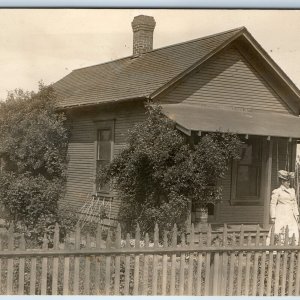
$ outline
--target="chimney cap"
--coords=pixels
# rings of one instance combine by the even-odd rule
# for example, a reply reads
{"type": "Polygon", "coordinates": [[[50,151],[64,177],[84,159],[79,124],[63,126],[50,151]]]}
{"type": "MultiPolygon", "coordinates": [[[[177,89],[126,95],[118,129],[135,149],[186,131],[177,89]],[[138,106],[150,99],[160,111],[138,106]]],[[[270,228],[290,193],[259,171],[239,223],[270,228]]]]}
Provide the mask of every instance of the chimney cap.
{"type": "Polygon", "coordinates": [[[131,24],[134,32],[140,30],[146,30],[153,31],[155,27],[156,23],[154,17],[150,16],[143,15],[139,15],[135,17],[134,18],[131,24]]]}

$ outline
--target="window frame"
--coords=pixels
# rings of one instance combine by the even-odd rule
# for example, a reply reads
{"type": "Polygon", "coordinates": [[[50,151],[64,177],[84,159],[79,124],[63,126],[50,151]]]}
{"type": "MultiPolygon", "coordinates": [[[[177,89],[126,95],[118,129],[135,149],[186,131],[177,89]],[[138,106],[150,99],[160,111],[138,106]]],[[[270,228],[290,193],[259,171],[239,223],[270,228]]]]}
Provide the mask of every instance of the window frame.
{"type": "Polygon", "coordinates": [[[94,172],[94,178],[95,178],[94,182],[93,193],[102,196],[107,196],[109,197],[113,195],[111,188],[107,189],[109,190],[104,190],[98,189],[96,181],[97,169],[99,158],[99,131],[104,130],[110,130],[111,132],[111,151],[110,160],[111,162],[114,156],[115,135],[115,121],[114,119],[111,119],[107,120],[98,120],[94,121],[95,125],[95,144],[94,146],[95,150],[95,154],[94,165],[95,163],[94,172]]]}
{"type": "MultiPolygon", "coordinates": [[[[258,179],[257,186],[259,190],[259,196],[243,196],[241,197],[237,196],[238,169],[239,165],[238,160],[233,160],[231,166],[231,204],[237,206],[246,206],[263,205],[263,195],[264,191],[263,187],[264,163],[265,151],[266,151],[265,147],[265,143],[263,142],[263,138],[259,136],[253,136],[249,138],[255,138],[260,144],[260,164],[255,164],[254,166],[259,168],[259,174],[258,179]]],[[[246,166],[249,164],[240,164],[246,166]]]]}

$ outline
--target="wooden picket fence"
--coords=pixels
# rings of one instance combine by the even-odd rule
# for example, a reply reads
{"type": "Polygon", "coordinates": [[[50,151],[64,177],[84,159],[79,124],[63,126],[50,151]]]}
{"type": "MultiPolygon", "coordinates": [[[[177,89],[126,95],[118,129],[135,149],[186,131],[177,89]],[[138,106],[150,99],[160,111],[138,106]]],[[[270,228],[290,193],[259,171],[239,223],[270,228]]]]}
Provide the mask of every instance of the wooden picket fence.
{"type": "Polygon", "coordinates": [[[129,234],[123,235],[119,225],[115,232],[106,232],[99,226],[95,236],[82,235],[77,225],[73,238],[69,237],[62,242],[59,241],[59,227],[56,226],[53,240],[49,243],[45,235],[41,249],[27,249],[24,236],[17,237],[12,228],[8,230],[7,239],[3,236],[0,241],[0,294],[59,295],[250,295],[254,296],[273,295],[299,295],[300,273],[300,245],[295,245],[295,238],[289,239],[287,230],[283,244],[278,242],[276,236],[271,234],[270,245],[266,245],[266,234],[262,234],[258,225],[256,232],[246,231],[243,225],[239,231],[230,231],[225,224],[222,232],[214,232],[209,225],[206,232],[195,233],[193,225],[188,234],[178,235],[176,224],[171,232],[160,232],[157,226],[152,234],[142,235],[138,226],[133,240],[129,234]]]}

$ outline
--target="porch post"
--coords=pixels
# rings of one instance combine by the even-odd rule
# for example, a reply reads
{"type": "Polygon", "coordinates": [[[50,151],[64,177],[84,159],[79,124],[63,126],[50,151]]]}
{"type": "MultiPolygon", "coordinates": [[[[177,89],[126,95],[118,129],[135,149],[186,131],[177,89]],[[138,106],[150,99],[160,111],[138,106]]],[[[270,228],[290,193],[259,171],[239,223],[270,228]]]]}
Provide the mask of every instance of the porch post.
{"type": "Polygon", "coordinates": [[[269,224],[269,210],[271,194],[271,187],[272,167],[272,155],[273,145],[273,141],[271,138],[271,140],[267,142],[266,160],[265,169],[263,173],[264,175],[264,187],[265,185],[264,192],[264,207],[263,224],[263,228],[267,228],[269,224]]]}

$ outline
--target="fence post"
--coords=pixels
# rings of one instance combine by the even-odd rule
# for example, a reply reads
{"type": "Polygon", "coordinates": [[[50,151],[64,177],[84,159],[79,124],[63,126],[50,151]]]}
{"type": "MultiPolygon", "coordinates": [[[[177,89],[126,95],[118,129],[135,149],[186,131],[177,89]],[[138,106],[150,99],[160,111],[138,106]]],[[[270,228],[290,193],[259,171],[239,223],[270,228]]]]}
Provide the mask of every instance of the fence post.
{"type": "MultiPolygon", "coordinates": [[[[120,291],[120,255],[116,255],[115,258],[115,270],[114,275],[115,273],[114,282],[114,295],[119,295],[120,291]]],[[[115,247],[118,249],[122,248],[121,247],[121,228],[120,223],[118,223],[116,233],[115,247]]]]}
{"type": "MultiPolygon", "coordinates": [[[[181,252],[180,259],[180,266],[179,283],[179,295],[183,295],[184,293],[184,285],[185,279],[184,281],[185,264],[185,253],[183,249],[182,249],[183,251],[181,252]]],[[[182,234],[181,239],[181,248],[184,248],[185,246],[185,236],[186,235],[182,234]]]]}
{"type": "MultiPolygon", "coordinates": [[[[12,295],[13,291],[13,258],[9,258],[7,264],[7,295],[12,295]]],[[[14,249],[14,228],[12,223],[10,224],[8,235],[9,233],[8,242],[8,251],[13,251],[14,249]]]]}
{"type": "MultiPolygon", "coordinates": [[[[91,256],[86,256],[85,261],[85,274],[84,287],[84,291],[85,295],[89,295],[90,291],[90,272],[91,256]]],[[[91,238],[89,233],[87,233],[86,240],[86,249],[90,249],[91,247],[91,238]]]]}
{"type": "MultiPolygon", "coordinates": [[[[42,258],[42,266],[41,283],[41,295],[46,295],[47,293],[47,263],[48,259],[46,255],[45,257],[42,258]]],[[[43,245],[42,247],[44,252],[46,253],[48,249],[48,241],[46,233],[44,235],[43,241],[43,245]]]]}
{"type": "MultiPolygon", "coordinates": [[[[96,295],[100,295],[100,269],[102,266],[100,265],[100,261],[101,257],[100,256],[96,256],[95,261],[96,259],[95,268],[96,268],[95,273],[95,285],[96,295]]],[[[102,234],[102,225],[99,223],[97,227],[96,238],[96,249],[100,249],[101,248],[102,234]]]]}
{"type": "MultiPolygon", "coordinates": [[[[144,264],[143,281],[143,295],[147,295],[148,293],[148,278],[149,260],[149,256],[150,255],[146,254],[144,256],[144,264]]],[[[147,232],[145,235],[145,248],[148,248],[149,246],[149,236],[147,232]]]]}
{"type": "MultiPolygon", "coordinates": [[[[174,295],[176,294],[175,289],[176,291],[176,280],[175,282],[176,276],[176,253],[174,253],[172,254],[171,265],[171,272],[170,281],[171,279],[170,286],[170,295],[174,295]]],[[[177,247],[177,227],[175,223],[174,225],[172,235],[172,247],[175,248],[177,247]]]]}
{"type": "MultiPolygon", "coordinates": [[[[18,295],[24,295],[24,280],[25,262],[25,258],[23,257],[22,256],[19,260],[19,280],[18,295]]],[[[20,247],[19,245],[20,250],[25,250],[25,241],[24,234],[22,234],[21,236],[20,243],[20,247]]]]}
{"type": "MultiPolygon", "coordinates": [[[[108,255],[106,257],[106,262],[105,279],[105,293],[106,295],[110,295],[111,276],[111,257],[112,256],[108,255]]],[[[112,232],[108,231],[106,242],[106,249],[110,249],[111,247],[111,233],[112,232]]]]}
{"type": "MultiPolygon", "coordinates": [[[[167,254],[165,254],[163,255],[162,272],[162,295],[164,296],[166,295],[167,279],[167,262],[168,258],[167,254]]],[[[165,250],[168,246],[168,240],[167,231],[164,231],[163,240],[163,246],[165,250]]]]}
{"type": "MultiPolygon", "coordinates": [[[[243,264],[243,253],[241,250],[238,255],[238,266],[237,283],[237,296],[240,296],[241,294],[242,288],[242,284],[243,278],[242,274],[243,264]]],[[[241,246],[243,246],[244,240],[244,225],[242,224],[240,229],[239,244],[241,246]]]]}
{"type": "MultiPolygon", "coordinates": [[[[155,253],[154,252],[153,259],[153,264],[152,289],[152,296],[157,295],[157,291],[158,273],[158,255],[155,253]]],[[[158,249],[159,243],[159,231],[158,224],[155,224],[154,235],[154,249],[158,249]]]]}
{"type": "MultiPolygon", "coordinates": [[[[212,294],[213,296],[217,296],[218,294],[218,289],[220,286],[220,281],[219,266],[220,262],[219,258],[219,252],[214,252],[212,256],[211,262],[212,278],[212,294]]],[[[215,245],[216,246],[218,247],[219,245],[219,241],[217,238],[215,245]]]]}
{"type": "MultiPolygon", "coordinates": [[[[78,295],[79,293],[79,284],[80,262],[80,258],[79,256],[75,256],[74,259],[74,274],[73,291],[73,295],[78,295]]],[[[78,250],[80,249],[81,237],[81,232],[79,222],[76,224],[75,233],[75,249],[78,250]]]]}
{"type": "MultiPolygon", "coordinates": [[[[212,289],[213,285],[212,283],[212,279],[211,274],[212,276],[211,267],[212,263],[213,265],[213,255],[209,252],[206,253],[205,270],[205,290],[204,292],[205,296],[212,295],[212,289]]],[[[211,226],[212,225],[208,224],[207,239],[207,247],[210,247],[211,245],[211,238],[212,240],[211,226]]]]}
{"type": "MultiPolygon", "coordinates": [[[[220,295],[225,296],[226,294],[227,282],[227,278],[228,260],[228,256],[226,251],[223,251],[222,256],[222,268],[220,284],[220,295]]],[[[223,231],[223,247],[226,247],[228,242],[227,240],[228,238],[227,228],[227,224],[224,224],[223,231]]]]}
{"type": "MultiPolygon", "coordinates": [[[[133,295],[138,295],[139,293],[139,279],[140,261],[139,254],[137,253],[135,254],[134,263],[134,286],[133,295]]],[[[140,248],[140,228],[138,223],[137,225],[135,235],[135,248],[140,248]]]]}
{"type": "MultiPolygon", "coordinates": [[[[188,295],[192,295],[193,291],[193,270],[194,256],[193,252],[189,252],[189,258],[188,273],[187,292],[188,295]]],[[[194,246],[194,224],[191,225],[190,238],[190,247],[193,248],[194,246]]]]}
{"type": "MultiPolygon", "coordinates": [[[[129,291],[130,273],[130,255],[126,255],[125,258],[125,263],[124,286],[124,295],[129,295],[129,291]]],[[[126,242],[125,247],[126,249],[130,249],[131,245],[130,244],[130,235],[131,234],[127,233],[126,238],[126,242]]],[[[145,278],[145,275],[144,276],[145,278]]]]}
{"type": "MultiPolygon", "coordinates": [[[[52,295],[57,295],[58,281],[58,257],[54,257],[53,259],[53,263],[52,282],[52,295]]],[[[59,248],[59,227],[57,223],[56,222],[54,233],[53,248],[54,250],[58,250],[59,248]]]]}

